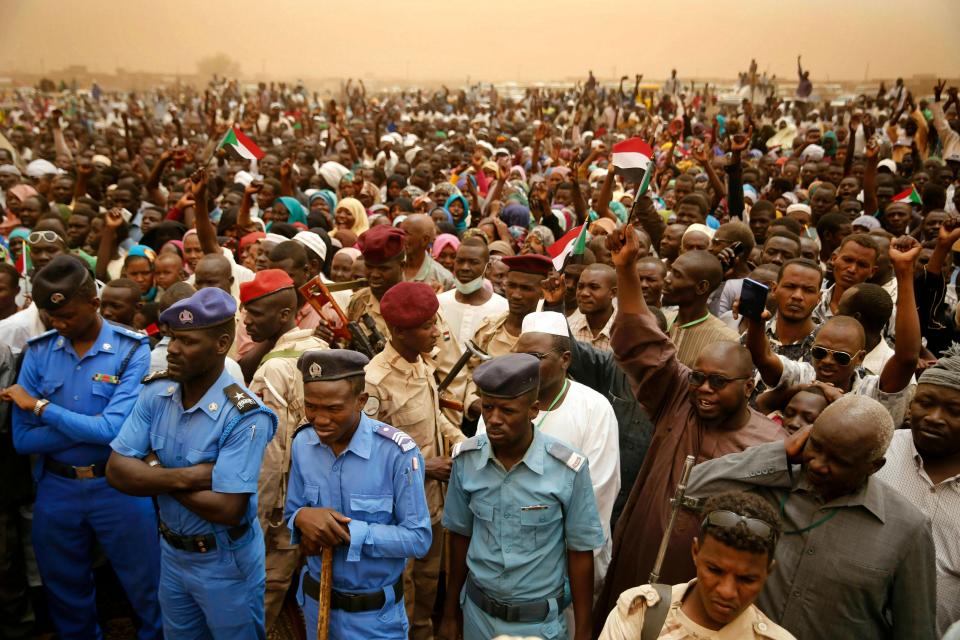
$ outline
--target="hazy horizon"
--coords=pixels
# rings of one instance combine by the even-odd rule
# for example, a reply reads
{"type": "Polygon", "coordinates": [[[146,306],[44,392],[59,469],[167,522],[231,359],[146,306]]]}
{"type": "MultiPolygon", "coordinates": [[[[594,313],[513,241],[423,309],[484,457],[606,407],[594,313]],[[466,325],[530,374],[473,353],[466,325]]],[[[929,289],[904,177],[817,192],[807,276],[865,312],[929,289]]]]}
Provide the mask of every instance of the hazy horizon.
{"type": "Polygon", "coordinates": [[[6,0],[0,35],[0,70],[35,73],[50,72],[72,65],[85,65],[91,72],[112,73],[117,69],[171,74],[195,72],[198,59],[222,52],[238,62],[244,75],[306,78],[351,77],[404,79],[413,82],[445,79],[526,82],[585,76],[588,69],[604,79],[643,72],[650,79],[664,78],[675,65],[681,77],[735,77],[756,57],[759,70],[793,83],[798,52],[815,82],[927,74],[960,77],[960,41],[953,32],[960,23],[960,2],[953,0],[920,0],[910,3],[810,0],[786,0],[774,6],[764,0],[739,0],[737,12],[720,12],[715,2],[696,0],[666,6],[619,0],[596,5],[568,0],[514,2],[487,0],[482,10],[431,0],[409,0],[403,4],[361,0],[347,6],[296,0],[257,3],[250,0],[209,0],[203,3],[89,0],[83,3],[58,0],[6,0]]]}

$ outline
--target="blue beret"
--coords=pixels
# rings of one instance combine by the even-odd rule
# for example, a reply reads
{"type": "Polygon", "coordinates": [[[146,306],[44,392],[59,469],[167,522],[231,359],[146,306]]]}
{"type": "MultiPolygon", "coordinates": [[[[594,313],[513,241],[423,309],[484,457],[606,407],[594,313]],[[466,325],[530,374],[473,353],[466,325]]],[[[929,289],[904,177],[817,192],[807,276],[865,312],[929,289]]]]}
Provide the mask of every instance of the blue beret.
{"type": "Polygon", "coordinates": [[[333,381],[365,374],[364,367],[369,363],[369,359],[360,352],[343,349],[323,349],[304,352],[299,358],[297,364],[302,376],[304,383],[319,381],[333,381]]]}
{"type": "Polygon", "coordinates": [[[218,288],[210,287],[198,291],[188,298],[177,301],[164,311],[159,318],[160,324],[168,325],[171,330],[188,330],[201,329],[218,325],[234,318],[237,308],[236,302],[230,294],[218,288]]]}
{"type": "Polygon", "coordinates": [[[85,264],[77,257],[70,255],[62,255],[53,258],[50,262],[37,272],[32,283],[32,295],[37,307],[46,311],[54,311],[64,306],[79,292],[80,288],[90,276],[85,264]]]}
{"type": "Polygon", "coordinates": [[[524,353],[513,353],[500,356],[481,364],[474,372],[474,380],[482,395],[500,398],[515,398],[537,389],[539,385],[539,359],[532,355],[524,353]]]}

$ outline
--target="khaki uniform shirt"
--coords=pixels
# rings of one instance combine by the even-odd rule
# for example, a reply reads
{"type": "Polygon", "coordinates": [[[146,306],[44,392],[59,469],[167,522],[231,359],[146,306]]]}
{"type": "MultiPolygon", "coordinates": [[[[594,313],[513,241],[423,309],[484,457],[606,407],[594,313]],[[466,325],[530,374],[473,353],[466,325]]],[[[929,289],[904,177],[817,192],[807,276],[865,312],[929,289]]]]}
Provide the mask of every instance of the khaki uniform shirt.
{"type": "MultiPolygon", "coordinates": [[[[684,595],[693,588],[696,580],[672,586],[671,603],[662,631],[657,637],[662,640],[795,640],[793,635],[773,622],[751,603],[739,616],[719,630],[714,631],[698,625],[685,615],[681,609],[684,595]]],[[[655,606],[659,601],[659,596],[655,588],[650,585],[643,585],[629,589],[621,594],[616,607],[609,615],[598,640],[632,640],[640,638],[647,606],[655,606]]]]}
{"type": "Polygon", "coordinates": [[[260,397],[265,405],[275,412],[278,418],[277,432],[265,449],[258,485],[258,516],[265,531],[270,526],[285,526],[282,515],[286,499],[286,491],[291,460],[290,456],[292,440],[295,430],[305,422],[303,387],[297,365],[298,355],[304,351],[329,348],[327,343],[315,336],[313,330],[294,328],[281,336],[273,349],[262,360],[248,388],[260,397]]]}
{"type": "MultiPolygon", "coordinates": [[[[415,364],[405,360],[389,342],[383,351],[373,358],[366,367],[366,391],[370,396],[366,410],[369,416],[386,423],[404,432],[413,438],[419,447],[424,461],[447,455],[448,448],[466,439],[463,433],[441,414],[438,403],[438,396],[433,365],[421,358],[415,364]]],[[[425,478],[425,490],[432,524],[439,522],[442,515],[443,491],[439,481],[425,478]]]]}
{"type": "MultiPolygon", "coordinates": [[[[439,379],[442,380],[452,369],[462,354],[462,349],[439,311],[437,315],[437,324],[440,335],[435,349],[428,355],[439,379]]],[[[350,321],[357,321],[366,313],[372,318],[385,339],[389,341],[390,335],[387,325],[380,311],[379,301],[372,293],[368,286],[354,293],[350,300],[346,313],[350,321]]],[[[467,389],[467,382],[470,377],[467,371],[462,371],[443,393],[444,397],[463,404],[467,389]]],[[[462,412],[451,409],[443,409],[444,414],[452,424],[459,425],[462,419],[462,412]]]]}
{"type": "MultiPolygon", "coordinates": [[[[507,332],[505,325],[509,310],[500,314],[491,316],[484,319],[475,332],[473,340],[477,347],[492,357],[496,357],[510,353],[519,340],[519,336],[514,336],[507,332]]],[[[471,403],[479,398],[476,387],[473,381],[473,373],[476,367],[482,364],[475,356],[468,364],[469,373],[467,380],[466,396],[464,406],[469,407],[471,403]]]]}

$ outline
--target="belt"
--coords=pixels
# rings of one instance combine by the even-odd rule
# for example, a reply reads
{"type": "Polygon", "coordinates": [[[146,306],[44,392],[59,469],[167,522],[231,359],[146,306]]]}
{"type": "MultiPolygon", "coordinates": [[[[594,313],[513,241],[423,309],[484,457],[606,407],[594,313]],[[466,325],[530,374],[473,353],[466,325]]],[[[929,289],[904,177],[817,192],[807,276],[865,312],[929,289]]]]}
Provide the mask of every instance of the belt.
{"type": "Polygon", "coordinates": [[[486,613],[507,622],[516,622],[527,623],[544,621],[548,616],[550,609],[550,600],[556,600],[558,612],[563,609],[563,590],[544,600],[512,604],[501,602],[487,596],[474,581],[472,577],[468,574],[465,585],[466,593],[473,603],[486,613]]]}
{"type": "MultiPolygon", "coordinates": [[[[182,535],[174,533],[164,522],[158,521],[159,532],[169,545],[179,550],[191,552],[206,553],[217,549],[217,542],[214,534],[196,535],[182,535]]],[[[227,530],[227,534],[234,542],[242,537],[250,527],[249,523],[245,523],[227,530]]]]}
{"type": "MultiPolygon", "coordinates": [[[[336,609],[351,613],[378,610],[384,606],[386,598],[382,590],[374,592],[354,594],[332,590],[331,597],[331,609],[336,609]]],[[[319,600],[319,584],[307,571],[303,577],[303,593],[315,600],[319,600]]],[[[392,587],[396,602],[403,602],[403,581],[402,576],[392,587]]]]}
{"type": "Polygon", "coordinates": [[[104,477],[106,470],[106,463],[98,463],[87,466],[75,466],[57,461],[49,457],[44,457],[44,469],[54,474],[65,478],[83,480],[104,477]]]}

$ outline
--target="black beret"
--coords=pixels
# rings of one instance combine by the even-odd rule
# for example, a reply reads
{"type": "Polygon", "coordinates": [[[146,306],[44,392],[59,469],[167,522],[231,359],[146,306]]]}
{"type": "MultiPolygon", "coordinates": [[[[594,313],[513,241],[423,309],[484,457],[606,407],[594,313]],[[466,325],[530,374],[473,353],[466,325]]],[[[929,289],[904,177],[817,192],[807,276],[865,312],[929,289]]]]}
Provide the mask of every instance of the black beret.
{"type": "Polygon", "coordinates": [[[532,355],[524,353],[512,353],[497,357],[480,365],[474,372],[474,380],[482,395],[500,398],[515,398],[537,389],[539,385],[539,359],[532,355]]]}
{"type": "Polygon", "coordinates": [[[32,284],[32,293],[33,299],[39,308],[48,311],[53,311],[66,305],[78,292],[87,279],[91,277],[85,263],[80,259],[71,255],[62,255],[54,258],[38,272],[34,276],[32,284]]]}
{"type": "Polygon", "coordinates": [[[365,374],[364,367],[370,362],[367,357],[356,351],[341,349],[306,350],[299,358],[297,365],[301,373],[304,383],[319,381],[333,381],[365,374]]]}

